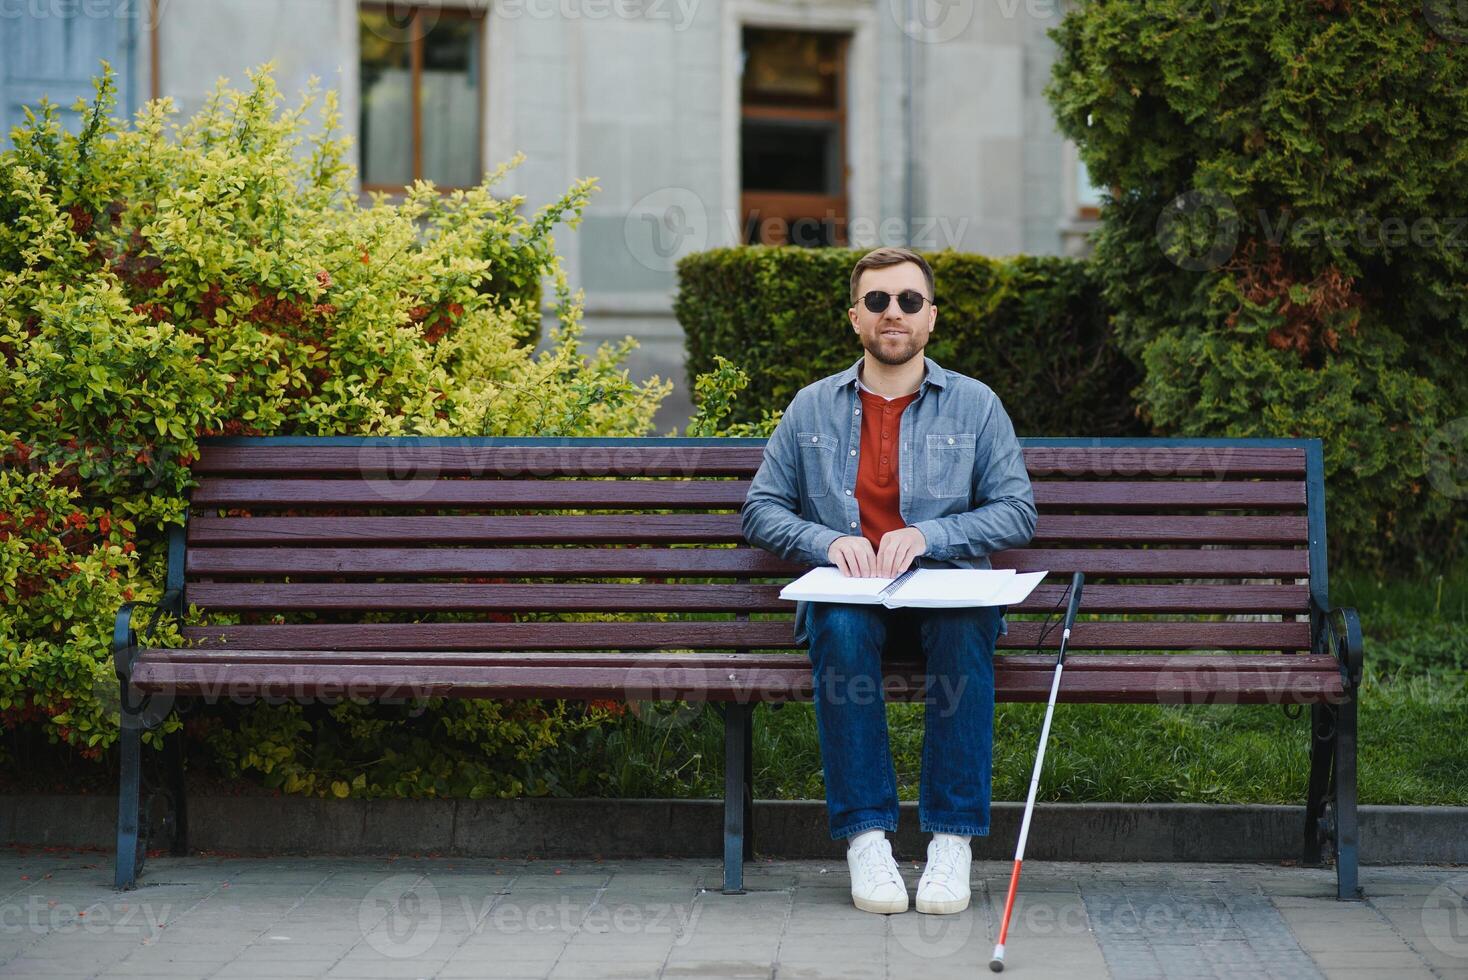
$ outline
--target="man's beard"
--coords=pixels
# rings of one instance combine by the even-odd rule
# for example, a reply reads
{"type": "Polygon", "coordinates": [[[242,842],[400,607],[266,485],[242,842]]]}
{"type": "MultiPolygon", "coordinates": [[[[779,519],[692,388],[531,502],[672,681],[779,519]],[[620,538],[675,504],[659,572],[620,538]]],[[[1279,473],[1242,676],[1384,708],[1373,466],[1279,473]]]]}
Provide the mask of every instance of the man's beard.
{"type": "Polygon", "coordinates": [[[907,346],[898,353],[886,353],[882,347],[882,337],[879,330],[874,344],[869,343],[864,336],[862,342],[864,349],[881,363],[891,366],[899,366],[908,362],[923,351],[923,346],[917,342],[915,334],[910,332],[907,336],[907,346]]]}

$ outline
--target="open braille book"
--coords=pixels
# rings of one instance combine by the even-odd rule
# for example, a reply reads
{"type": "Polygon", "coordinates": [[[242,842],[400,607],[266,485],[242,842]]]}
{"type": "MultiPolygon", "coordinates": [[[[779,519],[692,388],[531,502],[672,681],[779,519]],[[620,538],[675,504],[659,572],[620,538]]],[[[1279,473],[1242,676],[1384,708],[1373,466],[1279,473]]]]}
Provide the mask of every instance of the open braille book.
{"type": "Polygon", "coordinates": [[[889,607],[949,608],[1015,605],[1024,600],[1046,575],[1045,571],[1018,573],[1011,569],[911,569],[895,577],[866,577],[846,576],[835,566],[822,566],[813,569],[783,588],[779,596],[785,600],[883,605],[889,607]]]}

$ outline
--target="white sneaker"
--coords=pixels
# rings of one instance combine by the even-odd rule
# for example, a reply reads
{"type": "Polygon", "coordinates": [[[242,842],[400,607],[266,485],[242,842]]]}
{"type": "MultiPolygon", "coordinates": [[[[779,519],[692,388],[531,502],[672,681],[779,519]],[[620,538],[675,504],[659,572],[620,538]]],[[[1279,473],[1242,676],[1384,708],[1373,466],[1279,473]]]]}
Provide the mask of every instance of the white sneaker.
{"type": "Polygon", "coordinates": [[[971,846],[967,841],[935,837],[928,845],[928,862],[918,884],[916,907],[917,912],[935,914],[950,914],[962,911],[970,905],[971,846]]]}
{"type": "Polygon", "coordinates": [[[892,854],[890,841],[882,837],[858,847],[849,847],[847,856],[851,877],[853,902],[858,909],[879,914],[903,913],[907,910],[909,901],[908,893],[892,854]]]}

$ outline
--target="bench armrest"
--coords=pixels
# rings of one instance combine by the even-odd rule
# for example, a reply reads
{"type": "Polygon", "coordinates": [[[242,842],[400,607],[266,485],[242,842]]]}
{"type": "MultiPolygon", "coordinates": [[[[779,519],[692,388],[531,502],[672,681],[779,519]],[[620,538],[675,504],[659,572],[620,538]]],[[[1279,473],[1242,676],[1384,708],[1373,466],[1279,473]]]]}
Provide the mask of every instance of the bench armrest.
{"type": "Polygon", "coordinates": [[[124,603],[115,616],[112,645],[116,675],[124,685],[129,682],[134,664],[138,655],[138,635],[132,625],[133,610],[139,606],[152,606],[153,614],[141,637],[145,643],[150,639],[162,614],[167,613],[179,618],[182,613],[182,593],[178,590],[168,590],[156,604],[135,601],[124,603]]]}
{"type": "Polygon", "coordinates": [[[1333,655],[1339,661],[1343,683],[1348,694],[1354,694],[1361,682],[1364,659],[1364,643],[1359,619],[1356,609],[1349,607],[1336,607],[1321,613],[1321,634],[1319,641],[1323,652],[1333,655]]]}

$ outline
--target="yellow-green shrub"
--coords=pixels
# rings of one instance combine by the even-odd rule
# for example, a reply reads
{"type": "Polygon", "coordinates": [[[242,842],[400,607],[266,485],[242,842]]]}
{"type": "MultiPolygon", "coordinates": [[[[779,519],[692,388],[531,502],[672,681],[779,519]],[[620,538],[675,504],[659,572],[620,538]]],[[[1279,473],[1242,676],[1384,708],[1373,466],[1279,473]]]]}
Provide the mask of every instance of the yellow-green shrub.
{"type": "MultiPolygon", "coordinates": [[[[579,344],[580,297],[571,295],[554,247],[553,226],[575,226],[595,183],[586,179],[527,219],[520,197],[496,197],[490,189],[519,158],[495,170],[476,188],[443,194],[427,183],[410,186],[402,200],[358,202],[331,92],[286,109],[267,68],[243,92],[220,86],[195,118],[177,124],[169,99],[148,104],[127,125],[110,119],[114,84],[104,74],[79,134],[66,133],[53,106],[43,104],[13,135],[14,149],[0,156],[0,581],[0,715],[6,728],[40,724],[49,739],[98,759],[115,738],[115,682],[108,648],[113,615],[122,601],[157,599],[164,574],[166,528],[181,521],[202,435],[647,435],[667,383],[632,384],[621,364],[630,344],[582,355],[579,344]],[[541,279],[553,286],[559,330],[549,351],[535,356],[541,279]],[[320,136],[304,138],[309,112],[320,102],[320,136]]],[[[402,709],[343,706],[326,714],[282,706],[218,706],[191,727],[213,744],[225,773],[256,770],[285,791],[402,794],[543,792],[525,766],[582,720],[563,705],[444,702],[410,719],[402,709]]]]}

